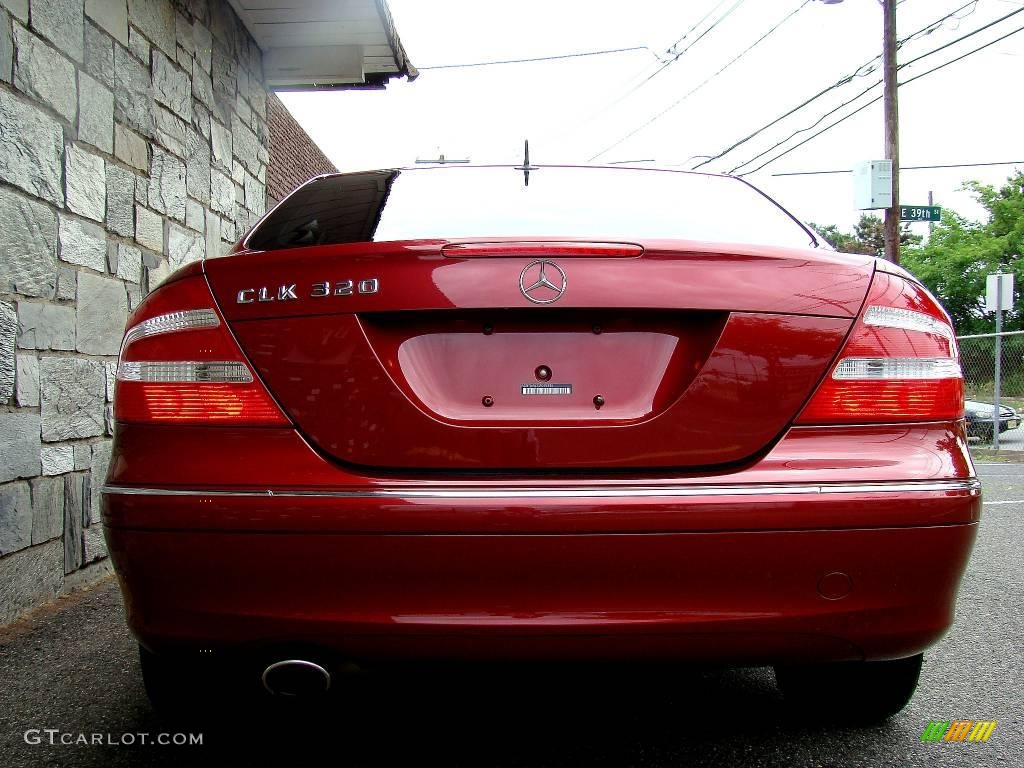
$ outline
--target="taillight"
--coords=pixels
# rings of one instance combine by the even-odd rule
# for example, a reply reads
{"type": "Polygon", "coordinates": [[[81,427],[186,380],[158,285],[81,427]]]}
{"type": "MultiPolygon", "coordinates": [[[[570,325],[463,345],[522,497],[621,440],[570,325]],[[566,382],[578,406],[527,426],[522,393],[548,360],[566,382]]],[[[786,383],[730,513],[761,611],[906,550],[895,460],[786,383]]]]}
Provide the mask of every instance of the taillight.
{"type": "Polygon", "coordinates": [[[834,366],[797,419],[797,424],[837,424],[882,423],[959,419],[963,417],[963,381],[957,344],[948,316],[925,289],[898,275],[878,271],[874,277],[862,315],[857,321],[834,366]]]}
{"type": "Polygon", "coordinates": [[[115,384],[114,417],[121,422],[256,425],[281,425],[289,422],[249,366],[215,306],[203,276],[191,276],[165,285],[152,294],[134,313],[122,345],[115,384]]]}

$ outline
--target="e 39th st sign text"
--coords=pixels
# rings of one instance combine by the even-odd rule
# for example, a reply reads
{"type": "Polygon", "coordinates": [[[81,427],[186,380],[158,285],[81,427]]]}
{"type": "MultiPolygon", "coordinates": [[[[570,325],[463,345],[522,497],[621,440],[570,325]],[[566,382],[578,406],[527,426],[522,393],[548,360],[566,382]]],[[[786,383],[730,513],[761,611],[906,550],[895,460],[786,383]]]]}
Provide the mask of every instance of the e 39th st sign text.
{"type": "Polygon", "coordinates": [[[937,222],[941,220],[941,206],[900,206],[900,217],[901,221],[925,222],[937,222]]]}

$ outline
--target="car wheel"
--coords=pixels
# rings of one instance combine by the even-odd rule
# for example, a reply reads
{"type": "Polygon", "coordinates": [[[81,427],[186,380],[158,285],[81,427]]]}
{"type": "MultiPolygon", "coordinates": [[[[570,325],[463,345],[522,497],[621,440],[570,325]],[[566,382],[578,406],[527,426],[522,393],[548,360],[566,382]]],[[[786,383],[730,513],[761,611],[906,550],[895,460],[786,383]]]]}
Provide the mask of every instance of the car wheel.
{"type": "Polygon", "coordinates": [[[910,700],[916,688],[924,655],[918,655],[900,660],[809,665],[781,665],[775,667],[776,680],[788,704],[803,714],[821,720],[863,724],[878,723],[902,710],[910,700]]]}

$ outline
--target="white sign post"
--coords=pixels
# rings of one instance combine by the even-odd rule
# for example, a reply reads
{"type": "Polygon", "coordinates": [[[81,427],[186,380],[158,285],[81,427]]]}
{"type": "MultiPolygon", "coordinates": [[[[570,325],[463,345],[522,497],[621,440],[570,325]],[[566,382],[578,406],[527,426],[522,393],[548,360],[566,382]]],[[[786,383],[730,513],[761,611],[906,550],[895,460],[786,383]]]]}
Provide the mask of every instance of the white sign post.
{"type": "Polygon", "coordinates": [[[1002,342],[1002,311],[1013,306],[1013,273],[1006,274],[996,273],[987,276],[986,285],[986,310],[995,312],[996,333],[995,340],[993,416],[993,428],[992,445],[994,450],[998,451],[999,447],[1001,362],[1002,342]]]}

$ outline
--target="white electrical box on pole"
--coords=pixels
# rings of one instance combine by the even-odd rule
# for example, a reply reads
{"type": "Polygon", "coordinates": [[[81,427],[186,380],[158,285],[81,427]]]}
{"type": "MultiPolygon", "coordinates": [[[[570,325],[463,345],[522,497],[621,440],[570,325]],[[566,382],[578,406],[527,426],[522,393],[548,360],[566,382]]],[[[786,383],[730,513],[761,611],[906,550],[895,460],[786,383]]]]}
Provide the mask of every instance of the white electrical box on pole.
{"type": "Polygon", "coordinates": [[[868,210],[887,209],[892,206],[893,198],[892,191],[893,165],[891,160],[871,160],[859,163],[855,165],[852,172],[854,189],[854,207],[859,210],[868,210]]]}

